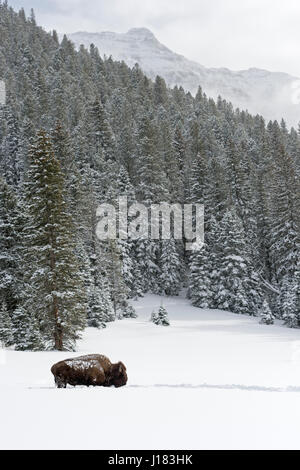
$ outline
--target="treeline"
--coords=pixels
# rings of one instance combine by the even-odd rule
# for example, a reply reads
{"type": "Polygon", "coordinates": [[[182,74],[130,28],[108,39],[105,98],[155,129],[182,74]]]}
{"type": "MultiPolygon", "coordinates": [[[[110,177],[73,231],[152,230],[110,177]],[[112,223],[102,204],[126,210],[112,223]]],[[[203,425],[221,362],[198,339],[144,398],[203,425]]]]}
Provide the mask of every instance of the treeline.
{"type": "Polygon", "coordinates": [[[81,330],[87,325],[104,328],[108,321],[136,314],[127,301],[149,291],[166,295],[177,295],[182,287],[186,287],[193,305],[208,308],[218,308],[261,317],[268,324],[275,318],[284,319],[288,326],[300,327],[300,275],[299,242],[300,214],[300,135],[295,129],[288,130],[284,121],[265,123],[261,116],[252,116],[244,111],[236,110],[221,98],[216,102],[206,96],[200,88],[195,98],[181,88],[168,89],[163,79],[149,80],[136,65],[131,70],[125,63],[102,57],[94,46],[77,51],[65,36],[60,43],[56,32],[48,33],[36,25],[33,11],[28,19],[23,10],[16,13],[3,2],[0,6],[0,78],[6,82],[7,102],[0,109],[0,310],[0,337],[5,345],[14,345],[18,349],[73,349],[81,330]],[[96,207],[103,202],[115,202],[119,195],[127,196],[129,202],[156,203],[162,201],[180,203],[203,203],[205,207],[205,244],[202,250],[194,253],[186,252],[184,244],[177,240],[120,240],[105,242],[96,237],[96,207]]]}

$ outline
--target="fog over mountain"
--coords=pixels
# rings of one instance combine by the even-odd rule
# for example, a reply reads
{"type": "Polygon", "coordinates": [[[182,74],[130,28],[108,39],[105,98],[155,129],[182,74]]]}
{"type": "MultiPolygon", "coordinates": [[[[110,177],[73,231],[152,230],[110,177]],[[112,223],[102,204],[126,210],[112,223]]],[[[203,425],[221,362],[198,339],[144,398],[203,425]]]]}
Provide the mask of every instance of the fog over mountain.
{"type": "Polygon", "coordinates": [[[172,51],[158,41],[152,32],[145,28],[134,28],[125,33],[103,32],[98,33],[78,32],[68,35],[78,48],[82,44],[88,47],[92,43],[98,47],[100,54],[110,56],[117,60],[124,60],[129,66],[133,66],[137,63],[150,78],[160,75],[164,78],[169,86],[180,85],[195,95],[199,85],[210,96],[215,98],[219,95],[232,102],[234,106],[249,110],[253,114],[262,114],[266,120],[275,119],[279,121],[284,118],[290,126],[297,126],[300,120],[300,79],[285,73],[277,72],[270,72],[266,70],[255,68],[239,71],[233,71],[226,68],[207,68],[172,51]]]}

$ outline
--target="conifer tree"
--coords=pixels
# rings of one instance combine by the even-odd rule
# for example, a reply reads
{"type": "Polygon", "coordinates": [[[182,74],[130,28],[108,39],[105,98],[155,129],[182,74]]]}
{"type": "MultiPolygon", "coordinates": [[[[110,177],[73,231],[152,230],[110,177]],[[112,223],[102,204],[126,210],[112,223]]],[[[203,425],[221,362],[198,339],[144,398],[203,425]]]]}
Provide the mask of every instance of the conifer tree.
{"type": "Polygon", "coordinates": [[[274,323],[274,317],[272,313],[269,305],[266,299],[263,302],[261,310],[260,315],[261,318],[260,323],[268,325],[270,325],[274,323]]]}
{"type": "Polygon", "coordinates": [[[45,349],[45,344],[43,336],[40,331],[39,321],[35,314],[33,314],[20,305],[14,312],[12,325],[13,341],[15,345],[15,349],[19,351],[29,350],[36,351],[45,349]]]}
{"type": "Polygon", "coordinates": [[[133,306],[128,304],[124,309],[122,313],[123,317],[126,318],[137,318],[138,315],[137,314],[133,306]]]}
{"type": "Polygon", "coordinates": [[[107,118],[105,110],[99,98],[90,105],[89,112],[89,135],[90,143],[93,147],[97,153],[102,152],[105,160],[113,160],[115,157],[115,138],[113,134],[112,130],[107,118]]]}
{"type": "Polygon", "coordinates": [[[103,279],[102,282],[100,280],[100,286],[94,286],[89,296],[88,326],[99,328],[106,328],[106,323],[112,321],[114,317],[113,305],[110,297],[110,293],[103,279]]]}
{"type": "Polygon", "coordinates": [[[161,162],[159,158],[159,154],[156,150],[156,143],[158,139],[158,131],[153,121],[146,115],[142,115],[139,127],[139,139],[137,167],[138,185],[137,194],[142,202],[147,203],[152,203],[166,200],[167,196],[167,189],[166,176],[161,162]]]}
{"type": "Polygon", "coordinates": [[[18,302],[19,290],[19,276],[18,267],[19,259],[18,244],[19,240],[18,227],[18,218],[19,220],[17,201],[13,189],[0,178],[0,304],[5,303],[6,307],[11,314],[15,308],[18,302]]]}
{"type": "MultiPolygon", "coordinates": [[[[128,294],[130,297],[135,296],[137,292],[134,286],[135,282],[134,267],[133,251],[135,243],[128,234],[128,231],[124,232],[124,230],[119,224],[118,245],[120,253],[121,270],[124,282],[128,289],[128,294]]],[[[121,165],[118,175],[116,189],[116,195],[120,198],[126,198],[127,209],[136,201],[135,192],[133,187],[130,181],[128,173],[125,168],[121,165]]],[[[117,210],[119,208],[119,200],[115,201],[117,210]]],[[[127,221],[127,226],[132,219],[130,217],[127,221]]]]}
{"type": "Polygon", "coordinates": [[[159,137],[157,144],[158,149],[162,163],[167,179],[167,183],[168,185],[165,197],[167,196],[169,201],[175,203],[184,203],[184,186],[181,171],[180,173],[179,164],[176,158],[176,153],[172,143],[172,128],[166,112],[164,108],[160,108],[158,112],[158,120],[157,124],[160,130],[159,137]]]}
{"type": "Polygon", "coordinates": [[[21,166],[19,150],[20,140],[20,134],[19,125],[16,117],[8,107],[5,114],[6,128],[6,134],[5,138],[3,142],[4,162],[4,175],[7,182],[12,185],[16,186],[20,178],[20,166],[21,166]]]}
{"type": "Polygon", "coordinates": [[[172,144],[174,149],[176,161],[177,161],[179,167],[179,171],[182,172],[184,167],[185,158],[186,152],[186,143],[184,137],[184,132],[182,124],[181,123],[176,126],[175,130],[172,144]]]}
{"type": "Polygon", "coordinates": [[[3,301],[1,306],[0,307],[0,342],[4,347],[11,346],[13,343],[13,338],[12,325],[11,318],[10,316],[5,302],[3,301]]]}
{"type": "Polygon", "coordinates": [[[129,290],[125,283],[122,270],[122,265],[121,252],[118,240],[109,240],[107,244],[107,268],[108,278],[110,283],[111,289],[111,297],[113,304],[113,308],[116,319],[119,312],[121,315],[122,306],[127,305],[127,301],[129,290]]]}
{"type": "Polygon", "coordinates": [[[169,240],[163,240],[161,244],[160,267],[160,271],[159,286],[162,293],[166,295],[178,295],[180,289],[181,283],[181,265],[179,255],[177,249],[175,240],[172,238],[169,240]]]}
{"type": "Polygon", "coordinates": [[[168,313],[165,308],[161,305],[158,310],[158,312],[153,311],[151,317],[151,321],[157,325],[164,326],[169,326],[170,324],[168,317],[168,313]]]}
{"type": "Polygon", "coordinates": [[[234,211],[231,210],[226,213],[222,221],[220,228],[221,233],[219,251],[218,255],[220,260],[218,292],[216,298],[218,307],[223,309],[232,311],[236,313],[247,313],[254,316],[255,312],[250,312],[249,293],[249,269],[252,269],[250,261],[247,257],[247,249],[245,237],[241,222],[234,211]]]}
{"type": "Polygon", "coordinates": [[[211,277],[212,271],[212,267],[208,245],[205,243],[201,250],[194,252],[191,257],[190,266],[190,277],[189,296],[193,305],[202,308],[213,308],[213,302],[212,298],[213,294],[212,289],[212,282],[211,277]]]}
{"type": "Polygon", "coordinates": [[[168,98],[167,93],[167,89],[166,84],[164,79],[159,76],[157,76],[155,80],[154,87],[154,103],[157,105],[162,105],[166,107],[168,98]]]}
{"type": "Polygon", "coordinates": [[[74,246],[73,241],[74,233],[70,217],[67,211],[64,189],[64,180],[60,165],[53,152],[49,136],[43,130],[38,132],[37,137],[30,151],[30,164],[25,187],[28,218],[25,235],[26,249],[24,254],[26,273],[27,289],[24,309],[27,315],[31,316],[37,312],[39,316],[38,320],[44,343],[47,348],[60,350],[73,349],[80,330],[85,326],[85,313],[82,300],[84,295],[80,281],[78,264],[74,252],[74,246]]]}
{"type": "Polygon", "coordinates": [[[278,300],[278,304],[279,304],[277,308],[286,325],[292,328],[300,328],[300,306],[299,297],[300,299],[299,290],[299,281],[300,277],[298,271],[297,271],[294,279],[290,279],[287,275],[281,284],[281,289],[280,294],[278,300]]]}

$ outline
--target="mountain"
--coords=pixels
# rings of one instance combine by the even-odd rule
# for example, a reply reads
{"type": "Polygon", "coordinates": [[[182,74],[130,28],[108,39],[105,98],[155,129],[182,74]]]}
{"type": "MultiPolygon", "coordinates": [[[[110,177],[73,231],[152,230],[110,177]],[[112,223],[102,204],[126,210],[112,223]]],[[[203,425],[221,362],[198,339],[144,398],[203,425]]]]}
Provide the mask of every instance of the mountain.
{"type": "Polygon", "coordinates": [[[279,120],[283,117],[289,125],[297,126],[300,119],[300,79],[289,75],[285,73],[275,72],[254,68],[240,71],[232,71],[226,68],[207,68],[172,51],[158,41],[152,32],[145,28],[134,28],[125,33],[104,32],[98,33],[78,32],[68,35],[78,48],[82,44],[88,47],[92,43],[97,46],[101,55],[111,56],[116,60],[123,60],[131,67],[138,63],[145,73],[152,79],[159,75],[163,77],[169,86],[181,85],[186,90],[195,95],[199,85],[208,95],[216,99],[218,95],[232,102],[235,107],[246,109],[253,114],[262,114],[266,119],[279,120]]]}

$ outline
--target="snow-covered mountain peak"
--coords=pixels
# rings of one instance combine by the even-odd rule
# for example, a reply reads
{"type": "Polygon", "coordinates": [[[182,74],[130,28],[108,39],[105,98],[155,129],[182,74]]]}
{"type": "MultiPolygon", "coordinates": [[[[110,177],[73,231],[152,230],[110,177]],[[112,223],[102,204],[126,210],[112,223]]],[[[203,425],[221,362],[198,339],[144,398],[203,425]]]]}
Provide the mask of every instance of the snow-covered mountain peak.
{"type": "Polygon", "coordinates": [[[160,42],[148,28],[131,28],[127,33],[104,32],[96,33],[81,32],[70,34],[69,37],[78,47],[82,44],[88,47],[93,43],[97,46],[101,55],[111,56],[116,60],[123,60],[132,68],[137,62],[144,72],[153,80],[158,75],[162,76],[170,87],[178,85],[195,95],[199,86],[210,96],[216,99],[220,94],[224,99],[232,102],[234,106],[247,110],[253,114],[262,114],[267,120],[271,119],[280,121],[282,117],[291,125],[296,126],[300,120],[300,80],[285,73],[273,72],[253,67],[247,70],[233,71],[227,68],[207,68],[174,52],[160,42]]]}
{"type": "Polygon", "coordinates": [[[129,29],[126,35],[142,40],[153,40],[157,41],[156,37],[155,36],[149,29],[144,27],[139,27],[141,28],[133,28],[129,29]]]}

